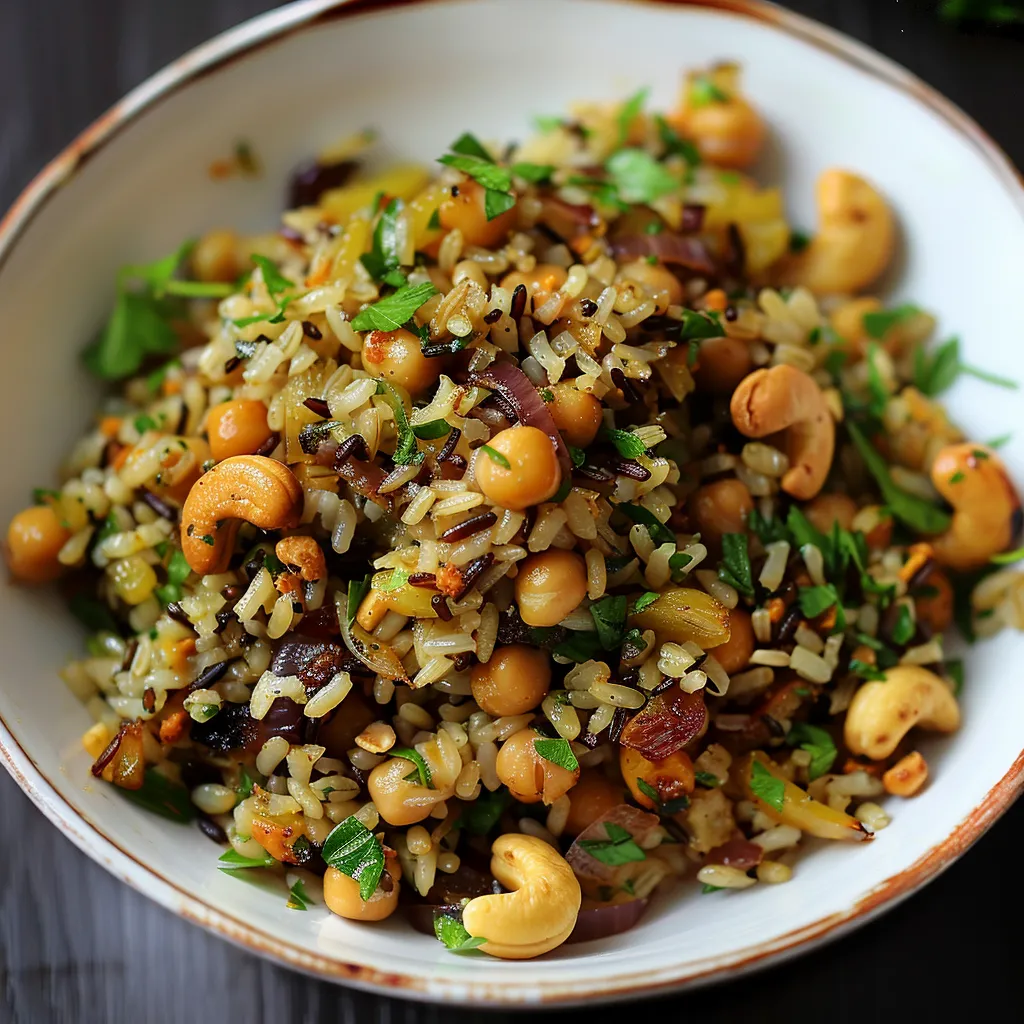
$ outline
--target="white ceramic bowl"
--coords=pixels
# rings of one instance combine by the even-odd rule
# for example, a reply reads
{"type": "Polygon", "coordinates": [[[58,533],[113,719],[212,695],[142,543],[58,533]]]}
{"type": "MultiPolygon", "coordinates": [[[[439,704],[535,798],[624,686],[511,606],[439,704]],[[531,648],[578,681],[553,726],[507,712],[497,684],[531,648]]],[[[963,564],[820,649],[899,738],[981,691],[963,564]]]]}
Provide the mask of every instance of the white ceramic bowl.
{"type": "MultiPolygon", "coordinates": [[[[228,223],[252,229],[274,225],[286,173],[300,158],[339,136],[371,124],[381,128],[389,155],[432,160],[464,129],[495,138],[523,136],[533,114],[557,112],[577,97],[621,97],[650,84],[655,105],[672,103],[683,67],[719,58],[737,58],[746,67],[746,86],[772,125],[771,175],[784,184],[797,224],[813,225],[812,185],[819,170],[836,164],[863,171],[890,196],[908,240],[894,292],[938,312],[943,332],[961,332],[969,361],[1024,379],[1024,312],[1017,278],[1024,261],[1024,192],[1007,160],[963,114],[886,59],[805,19],[747,0],[649,4],[608,0],[443,0],[387,5],[308,0],[260,17],[189,54],[139,88],[82,136],[37,178],[0,226],[0,287],[6,375],[15,384],[0,408],[4,489],[0,519],[24,505],[32,485],[45,485],[93,409],[97,393],[80,368],[76,355],[103,320],[119,265],[155,258],[208,227],[228,223]],[[206,168],[239,138],[250,139],[266,167],[261,180],[212,181],[206,168]]],[[[283,898],[216,871],[216,848],[196,830],[151,817],[91,780],[79,740],[88,716],[56,678],[60,664],[80,647],[81,635],[53,594],[7,587],[0,596],[0,645],[4,651],[0,743],[3,763],[42,810],[90,856],[166,907],[264,955],[317,975],[408,997],[470,1003],[578,1002],[651,993],[734,973],[838,934],[914,890],[958,855],[1013,801],[1021,782],[1024,691],[1018,677],[1024,639],[1008,633],[968,653],[963,730],[949,741],[927,746],[935,780],[917,800],[893,803],[894,824],[870,844],[821,846],[804,855],[790,884],[702,897],[695,889],[659,901],[629,936],[562,948],[539,961],[520,963],[454,956],[398,919],[365,928],[317,910],[302,914],[286,911],[283,898]]],[[[1019,423],[1019,396],[967,379],[948,396],[956,419],[979,440],[1003,434],[1019,423]]],[[[1016,437],[1004,453],[1018,480],[1024,480],[1024,438],[1016,437]]]]}

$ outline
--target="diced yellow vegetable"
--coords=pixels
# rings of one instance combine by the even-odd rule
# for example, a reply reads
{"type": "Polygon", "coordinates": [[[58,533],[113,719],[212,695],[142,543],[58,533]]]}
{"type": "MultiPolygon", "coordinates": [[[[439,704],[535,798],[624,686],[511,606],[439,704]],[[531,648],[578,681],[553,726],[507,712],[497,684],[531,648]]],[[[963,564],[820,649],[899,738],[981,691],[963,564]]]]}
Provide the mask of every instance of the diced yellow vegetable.
{"type": "Polygon", "coordinates": [[[408,199],[425,188],[429,180],[429,171],[418,165],[398,165],[368,180],[325,192],[320,200],[320,207],[339,222],[343,222],[357,212],[369,206],[377,194],[383,192],[388,196],[408,199]]]}

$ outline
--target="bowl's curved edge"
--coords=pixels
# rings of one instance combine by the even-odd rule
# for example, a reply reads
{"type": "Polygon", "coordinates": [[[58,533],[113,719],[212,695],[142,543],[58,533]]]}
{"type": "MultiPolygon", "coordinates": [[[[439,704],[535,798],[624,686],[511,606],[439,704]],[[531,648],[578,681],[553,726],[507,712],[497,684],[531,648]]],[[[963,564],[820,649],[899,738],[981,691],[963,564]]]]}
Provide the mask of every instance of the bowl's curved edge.
{"type": "MultiPolygon", "coordinates": [[[[961,856],[1011,805],[1024,787],[1024,751],[972,813],[943,841],[908,868],[886,880],[847,909],[766,942],[657,974],[609,975],[598,981],[544,983],[543,989],[525,989],[521,981],[487,984],[434,980],[380,970],[331,958],[273,937],[206,904],[148,867],[114,842],[55,789],[0,716],[0,762],[31,800],[76,846],[117,877],[170,910],[245,949],[311,975],[371,991],[427,1001],[452,1001],[464,1005],[517,1007],[546,1003],[568,1005],[647,996],[724,979],[794,955],[810,943],[835,939],[906,898],[961,856]]],[[[403,4],[423,4],[434,0],[301,0],[252,19],[204,43],[146,80],[86,129],[32,180],[0,221],[0,269],[23,231],[55,191],[71,178],[78,167],[126,125],[176,89],[265,44],[318,22],[403,4]]],[[[977,123],[953,103],[894,62],[834,30],[762,0],[616,0],[633,3],[659,3],[706,8],[761,21],[809,43],[907,93],[944,120],[979,152],[1024,215],[1024,180],[1009,159],[977,123]]]]}

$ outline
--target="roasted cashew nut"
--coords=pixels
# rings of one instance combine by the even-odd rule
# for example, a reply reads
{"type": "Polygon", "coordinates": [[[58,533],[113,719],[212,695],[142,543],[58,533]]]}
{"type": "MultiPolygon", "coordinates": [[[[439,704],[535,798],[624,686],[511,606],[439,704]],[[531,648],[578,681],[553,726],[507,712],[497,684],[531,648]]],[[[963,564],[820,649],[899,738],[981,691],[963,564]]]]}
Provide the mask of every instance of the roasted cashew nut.
{"type": "Polygon", "coordinates": [[[875,188],[861,177],[840,169],[828,169],[819,177],[816,189],[816,199],[819,215],[819,229],[806,249],[790,258],[784,268],[784,284],[802,285],[817,293],[855,293],[867,287],[881,275],[892,259],[896,242],[895,220],[885,200],[875,188]]]}
{"type": "Polygon", "coordinates": [[[791,467],[782,477],[781,488],[798,500],[809,500],[818,494],[824,484],[832,462],[835,443],[834,421],[823,393],[817,384],[807,373],[787,364],[781,364],[768,369],[758,369],[742,380],[731,398],[730,411],[735,427],[747,437],[758,438],[786,430],[786,450],[791,467]]]}
{"type": "Polygon", "coordinates": [[[264,530],[292,529],[298,525],[302,508],[303,489],[289,468],[282,463],[262,456],[243,455],[229,458],[219,463],[197,480],[189,492],[182,511],[181,532],[182,550],[192,570],[201,575],[223,572],[228,568],[236,535],[243,519],[264,530]]]}
{"type": "Polygon", "coordinates": [[[286,565],[298,568],[302,579],[309,582],[325,579],[327,575],[325,556],[320,546],[312,536],[291,536],[279,540],[275,547],[275,553],[278,559],[286,565]]]}
{"type": "Polygon", "coordinates": [[[1011,545],[1019,521],[1021,503],[1002,462],[989,447],[961,442],[941,449],[932,465],[931,480],[940,494],[954,509],[952,524],[947,532],[931,541],[936,560],[957,570],[971,570],[985,565],[991,557],[1011,545]]]}
{"type": "Polygon", "coordinates": [[[884,680],[864,682],[856,692],[848,710],[844,726],[844,740],[851,753],[879,760],[889,757],[913,726],[945,733],[954,732],[960,726],[960,709],[951,689],[936,675],[923,667],[912,665],[900,665],[886,671],[884,680]]]}
{"type": "Polygon", "coordinates": [[[552,846],[536,837],[520,834],[505,834],[496,839],[492,847],[491,873],[510,892],[476,897],[467,904],[463,912],[463,923],[471,936],[485,938],[486,942],[480,947],[484,952],[501,959],[527,959],[546,953],[563,943],[574,929],[581,902],[581,888],[569,864],[552,846]]]}

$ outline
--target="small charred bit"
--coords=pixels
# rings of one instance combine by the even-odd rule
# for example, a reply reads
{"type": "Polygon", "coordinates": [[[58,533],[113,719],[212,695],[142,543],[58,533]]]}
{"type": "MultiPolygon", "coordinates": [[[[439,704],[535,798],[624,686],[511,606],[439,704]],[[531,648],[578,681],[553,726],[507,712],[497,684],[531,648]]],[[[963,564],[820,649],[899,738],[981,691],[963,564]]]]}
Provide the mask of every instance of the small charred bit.
{"type": "Polygon", "coordinates": [[[617,743],[630,716],[625,708],[616,708],[612,720],[608,728],[608,734],[609,740],[613,743],[617,743]]]}
{"type": "Polygon", "coordinates": [[[228,584],[222,588],[220,592],[222,597],[227,601],[231,602],[235,602],[242,597],[245,592],[244,588],[237,584],[228,584]]]}
{"type": "Polygon", "coordinates": [[[495,308],[484,315],[483,320],[487,325],[492,325],[498,322],[501,318],[503,314],[501,308],[495,308]]]}
{"type": "Polygon", "coordinates": [[[305,206],[314,206],[325,191],[345,185],[358,168],[357,161],[348,160],[327,164],[322,164],[314,160],[300,165],[290,175],[287,202],[287,208],[292,209],[305,206]]]}
{"type": "Polygon", "coordinates": [[[468,519],[444,531],[440,538],[442,542],[451,543],[465,539],[493,526],[497,521],[497,515],[492,512],[486,512],[468,519]]]}
{"type": "Polygon", "coordinates": [[[436,577],[434,573],[424,572],[411,573],[406,582],[411,586],[427,589],[436,589],[436,577]]]}
{"type": "Polygon", "coordinates": [[[787,643],[792,639],[795,632],[803,618],[801,610],[798,605],[793,605],[784,614],[778,624],[775,640],[776,643],[787,643]]]}
{"type": "Polygon", "coordinates": [[[437,615],[443,621],[451,621],[453,614],[447,604],[447,600],[443,594],[436,594],[431,599],[431,607],[437,615]]]}
{"type": "Polygon", "coordinates": [[[316,415],[320,416],[325,419],[330,417],[330,409],[328,403],[321,398],[310,397],[304,400],[303,405],[316,415]]]}
{"type": "Polygon", "coordinates": [[[489,552],[471,561],[461,569],[462,581],[462,586],[458,594],[454,596],[454,600],[459,601],[463,599],[486,569],[493,563],[494,557],[493,553],[489,552]]]}
{"type": "Polygon", "coordinates": [[[515,288],[512,294],[510,306],[510,317],[517,322],[522,318],[525,312],[528,295],[527,290],[521,282],[515,288]]]}
{"type": "Polygon", "coordinates": [[[214,632],[218,634],[222,633],[232,618],[234,614],[233,610],[229,609],[223,609],[216,613],[215,617],[218,624],[214,632]]]}
{"type": "Polygon", "coordinates": [[[259,456],[269,456],[280,443],[280,434],[274,431],[267,439],[253,454],[259,456]]]}
{"type": "Polygon", "coordinates": [[[618,367],[613,367],[610,372],[613,383],[621,390],[626,400],[633,402],[639,402],[642,396],[632,381],[627,377],[622,369],[618,367]]]}
{"type": "Polygon", "coordinates": [[[598,310],[598,304],[593,299],[585,298],[580,301],[580,309],[583,316],[589,318],[594,316],[598,310]]]}
{"type": "Polygon", "coordinates": [[[639,325],[640,329],[647,333],[654,333],[680,329],[680,322],[664,315],[653,315],[643,320],[639,325]]]}
{"type": "Polygon", "coordinates": [[[444,444],[438,453],[436,460],[438,464],[443,463],[451,457],[461,437],[461,430],[458,428],[453,428],[450,432],[444,444]]]}
{"type": "Polygon", "coordinates": [[[351,458],[366,460],[369,456],[369,450],[365,440],[361,434],[354,434],[338,444],[333,460],[334,468],[338,469],[351,458]]]}
{"type": "Polygon", "coordinates": [[[319,328],[312,322],[308,320],[302,320],[302,326],[303,334],[312,340],[321,340],[323,336],[319,328]]]}
{"type": "Polygon", "coordinates": [[[277,698],[262,720],[252,719],[248,704],[224,703],[219,712],[206,722],[192,722],[190,736],[192,740],[215,751],[222,752],[241,750],[254,754],[259,752],[266,740],[279,734],[293,744],[304,743],[304,718],[302,706],[287,698],[277,698]]]}
{"type": "Polygon", "coordinates": [[[200,814],[197,819],[197,825],[200,831],[211,840],[219,844],[227,844],[228,838],[223,828],[212,819],[204,814],[200,814]]]}
{"type": "Polygon", "coordinates": [[[908,590],[912,591],[926,584],[936,567],[936,561],[932,558],[928,558],[920,568],[912,575],[907,584],[908,590]]]}
{"type": "MultiPolygon", "coordinates": [[[[524,623],[519,615],[517,607],[513,604],[505,611],[500,614],[497,635],[497,642],[501,644],[526,643],[531,643],[531,628],[524,623]]],[[[561,629],[563,635],[565,631],[560,627],[555,627],[556,632],[561,629]]],[[[558,640],[565,639],[562,635],[558,640]]]]}
{"type": "Polygon", "coordinates": [[[142,490],[142,500],[159,516],[172,522],[177,521],[178,515],[178,511],[157,495],[148,490],[142,490]]]}
{"type": "Polygon", "coordinates": [[[208,688],[218,681],[225,675],[230,663],[229,661],[222,661],[208,667],[189,685],[188,692],[192,692],[199,689],[204,689],[208,688]]]}
{"type": "Polygon", "coordinates": [[[681,225],[681,230],[685,233],[698,232],[702,229],[706,211],[706,207],[701,204],[692,204],[688,203],[683,206],[681,225]]]}

